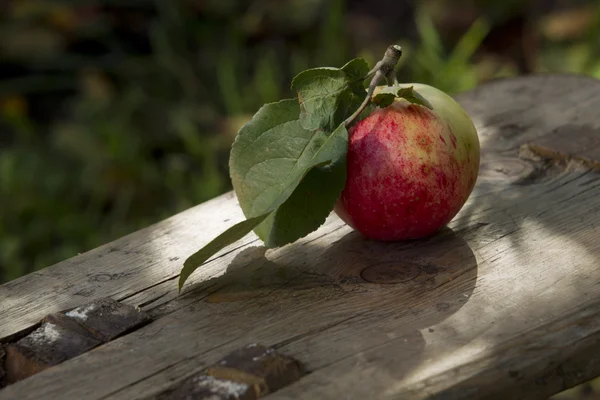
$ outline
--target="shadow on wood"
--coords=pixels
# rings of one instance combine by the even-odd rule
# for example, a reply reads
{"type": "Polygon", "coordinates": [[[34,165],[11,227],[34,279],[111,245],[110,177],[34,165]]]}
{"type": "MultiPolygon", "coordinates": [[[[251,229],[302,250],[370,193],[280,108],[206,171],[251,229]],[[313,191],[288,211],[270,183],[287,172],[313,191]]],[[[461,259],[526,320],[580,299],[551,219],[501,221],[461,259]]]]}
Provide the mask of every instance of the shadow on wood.
{"type": "MultiPolygon", "coordinates": [[[[298,257],[298,249],[283,256],[270,258],[264,256],[264,247],[249,248],[239,254],[229,267],[226,273],[209,284],[211,292],[205,299],[208,303],[218,304],[254,301],[257,308],[262,303],[271,305],[280,304],[282,309],[278,314],[263,313],[258,323],[262,325],[280,325],[274,320],[282,318],[289,321],[284,329],[286,333],[273,345],[295,355],[313,372],[343,360],[348,355],[392,344],[386,351],[390,365],[386,375],[379,368],[376,379],[396,380],[420,362],[425,342],[420,330],[434,326],[446,319],[467,303],[476,283],[477,265],[475,257],[469,246],[458,234],[447,228],[427,240],[394,243],[370,241],[344,227],[338,240],[330,244],[306,244],[298,257]],[[286,305],[293,303],[287,316],[286,305]],[[453,283],[452,288],[444,286],[449,282],[453,283]]],[[[368,369],[371,362],[376,362],[380,368],[384,365],[379,358],[371,360],[364,356],[359,363],[353,362],[351,368],[368,369]]],[[[191,289],[195,297],[204,297],[199,291],[191,289]]],[[[254,330],[247,333],[254,339],[254,330]]],[[[320,379],[330,376],[323,373],[320,379]]]]}

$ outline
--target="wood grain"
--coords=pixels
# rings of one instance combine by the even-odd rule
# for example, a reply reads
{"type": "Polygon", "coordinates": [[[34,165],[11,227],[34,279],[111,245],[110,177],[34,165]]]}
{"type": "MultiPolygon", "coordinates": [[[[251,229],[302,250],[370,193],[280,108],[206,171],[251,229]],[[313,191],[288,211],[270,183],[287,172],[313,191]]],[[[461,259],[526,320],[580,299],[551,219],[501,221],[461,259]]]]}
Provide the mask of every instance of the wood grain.
{"type": "MultiPolygon", "coordinates": [[[[45,269],[20,278],[0,286],[0,340],[5,340],[36,323],[47,314],[76,307],[94,299],[110,297],[120,300],[139,294],[165,282],[163,293],[172,292],[184,259],[235,222],[242,220],[243,215],[233,194],[229,193],[176,215],[164,221],[105,245],[45,269]]],[[[201,272],[194,276],[198,279],[208,279],[219,270],[208,266],[219,260],[220,255],[215,255],[201,272]]],[[[226,248],[220,254],[226,254],[237,248],[257,240],[256,236],[250,235],[242,241],[226,248]]]]}
{"type": "Polygon", "coordinates": [[[477,125],[482,144],[482,167],[478,183],[466,206],[445,230],[427,240],[399,243],[379,243],[363,239],[332,215],[321,229],[293,245],[266,252],[253,237],[231,248],[193,276],[194,280],[182,297],[176,298],[174,278],[185,256],[242,217],[231,196],[213,200],[131,236],[0,288],[0,300],[10,302],[0,313],[0,336],[9,336],[32,326],[46,313],[80,304],[79,290],[93,290],[89,297],[109,295],[142,307],[157,319],[148,326],[0,391],[0,398],[133,399],[153,395],[248,343],[261,342],[301,361],[310,373],[297,382],[269,396],[274,399],[310,398],[329,399],[401,398],[406,399],[541,398],[600,374],[600,195],[600,174],[581,160],[600,161],[600,148],[595,145],[600,134],[600,82],[583,77],[548,75],[493,82],[458,97],[477,125]],[[524,148],[548,147],[561,157],[523,152],[524,148]],[[119,275],[100,284],[89,277],[119,275]]]}

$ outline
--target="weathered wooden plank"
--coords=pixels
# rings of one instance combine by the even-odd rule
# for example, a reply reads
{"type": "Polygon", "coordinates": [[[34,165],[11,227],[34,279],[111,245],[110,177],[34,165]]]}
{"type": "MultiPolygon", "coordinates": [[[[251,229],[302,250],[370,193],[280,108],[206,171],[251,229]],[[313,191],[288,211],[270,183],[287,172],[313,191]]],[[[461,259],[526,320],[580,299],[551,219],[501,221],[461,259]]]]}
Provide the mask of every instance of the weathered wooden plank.
{"type": "MultiPolygon", "coordinates": [[[[414,343],[409,339],[413,336],[404,332],[405,327],[410,329],[421,326],[414,321],[420,321],[426,326],[434,326],[436,319],[444,318],[467,301],[479,302],[464,296],[469,296],[473,288],[475,278],[474,273],[458,275],[451,283],[440,286],[447,291],[434,292],[429,296],[412,294],[393,284],[389,287],[399,292],[385,309],[374,302],[382,301],[382,293],[377,296],[373,293],[368,294],[362,293],[355,299],[340,295],[340,288],[328,287],[311,281],[293,282],[291,289],[296,289],[296,297],[286,296],[286,301],[282,303],[283,299],[279,295],[273,300],[278,303],[261,311],[258,306],[247,305],[241,309],[236,307],[238,316],[244,312],[243,308],[253,310],[251,314],[247,316],[248,320],[243,323],[248,329],[247,339],[260,336],[253,324],[263,315],[273,315],[277,310],[278,306],[288,310],[292,314],[278,325],[275,321],[265,321],[270,324],[259,332],[269,335],[279,332],[284,332],[289,337],[282,339],[296,343],[295,336],[299,334],[314,339],[308,344],[299,337],[296,345],[290,344],[286,351],[294,350],[292,354],[302,354],[303,358],[309,357],[314,359],[309,365],[313,370],[325,367],[331,360],[331,353],[335,351],[342,357],[347,357],[357,351],[378,345],[384,344],[396,336],[395,347],[406,339],[410,350],[414,343]],[[301,308],[305,308],[312,303],[313,298],[318,299],[315,293],[329,292],[328,296],[337,297],[337,302],[330,301],[299,314],[301,308]],[[299,329],[309,317],[312,312],[322,316],[321,326],[311,326],[313,332],[299,329]],[[398,306],[412,304],[408,310],[398,310],[398,306]],[[365,313],[364,303],[374,309],[369,313],[365,313]],[[334,315],[334,310],[345,310],[345,313],[339,316],[334,315]],[[415,305],[407,302],[415,297],[420,301],[415,305]],[[350,340],[354,336],[361,337],[360,341],[350,340]],[[304,287],[306,292],[304,296],[298,297],[304,287]],[[452,286],[457,290],[463,290],[459,293],[453,293],[452,286]],[[283,328],[290,326],[291,333],[283,328]],[[300,320],[294,325],[291,320],[300,320]],[[395,320],[391,317],[400,317],[395,320]],[[351,304],[345,305],[346,301],[351,304]],[[346,321],[345,324],[339,321],[346,321]]],[[[172,348],[173,344],[168,344],[174,340],[186,342],[189,340],[199,347],[199,341],[207,341],[207,345],[214,344],[220,335],[224,335],[219,344],[225,343],[239,334],[243,337],[244,326],[239,326],[240,322],[236,318],[236,314],[222,315],[215,315],[214,308],[211,310],[207,307],[220,305],[220,303],[209,303],[201,309],[191,309],[185,312],[181,309],[177,316],[177,320],[164,321],[169,325],[155,326],[155,330],[140,335],[127,344],[122,344],[115,350],[122,353],[123,348],[133,347],[139,350],[140,345],[148,346],[148,352],[152,349],[164,348],[165,352],[157,356],[161,361],[172,348]],[[147,337],[156,335],[163,336],[158,342],[151,341],[147,343],[147,337]],[[181,330],[187,331],[190,327],[189,334],[185,335],[181,330]],[[172,331],[165,332],[166,328],[172,331]]],[[[351,272],[355,269],[360,270],[361,261],[365,265],[371,264],[369,258],[382,252],[378,244],[369,243],[374,246],[364,259],[356,261],[365,247],[365,243],[356,235],[352,234],[347,236],[348,230],[338,230],[339,236],[333,237],[333,240],[347,238],[334,253],[339,263],[332,264],[325,261],[321,263],[322,274],[327,274],[329,270],[335,276],[340,276],[341,282],[355,276],[351,272]]],[[[491,229],[487,227],[502,224],[503,212],[498,212],[488,221],[489,225],[481,225],[471,232],[465,231],[464,236],[478,238],[486,235],[489,242],[501,249],[506,245],[500,237],[509,229],[508,225],[504,230],[491,229]],[[488,229],[488,232],[475,232],[488,229]]],[[[98,360],[99,368],[106,363],[118,361],[119,365],[125,364],[119,373],[123,374],[139,373],[130,370],[139,370],[139,360],[133,360],[129,365],[125,359],[114,360],[115,354],[111,352],[105,359],[98,360]]],[[[422,250],[417,249],[412,256],[396,252],[388,251],[390,259],[401,259],[415,262],[411,259],[422,257],[422,250]]],[[[570,193],[570,187],[562,185],[565,180],[558,180],[555,185],[563,190],[558,192],[557,201],[561,200],[570,193]]],[[[331,257],[322,257],[330,250],[325,246],[321,249],[325,254],[315,255],[307,260],[312,264],[323,258],[327,261],[331,257]]],[[[231,279],[234,283],[253,275],[255,271],[243,274],[244,270],[238,270],[238,279],[231,279]]],[[[480,250],[486,257],[488,253],[496,253],[491,249],[487,249],[485,244],[477,241],[477,245],[484,246],[480,250]]],[[[442,254],[456,256],[456,252],[451,250],[457,246],[444,247],[442,254]]],[[[229,348],[234,348],[240,345],[245,340],[241,338],[228,344],[229,348]]],[[[259,281],[270,277],[273,270],[269,269],[258,277],[259,281]]],[[[78,394],[72,396],[84,395],[87,382],[82,382],[78,394]]],[[[203,360],[210,360],[211,355],[200,352],[197,358],[203,360]]],[[[430,259],[424,266],[441,264],[430,259]]],[[[352,290],[363,290],[362,285],[348,287],[352,290]]],[[[74,371],[91,362],[82,360],[82,364],[78,367],[74,367],[74,371]]],[[[184,352],[185,345],[181,344],[177,351],[184,352]]],[[[235,299],[235,294],[230,297],[225,296],[221,299],[235,299]]],[[[219,350],[214,350],[215,358],[220,356],[219,350]]],[[[539,287],[541,291],[547,290],[546,284],[539,287]]],[[[472,315],[473,320],[482,317],[478,315],[472,315]]],[[[131,392],[121,398],[131,398],[131,392]]],[[[508,314],[515,311],[505,307],[508,314]]],[[[228,293],[238,293],[239,291],[232,289],[228,293]]],[[[406,365],[406,360],[400,360],[401,365],[406,365]]],[[[465,320],[460,320],[458,325],[465,324],[465,320]]],[[[495,318],[502,316],[495,312],[495,318]]],[[[356,374],[356,367],[350,371],[356,374]]],[[[332,372],[326,370],[326,377],[332,372]]],[[[114,393],[111,398],[119,398],[114,393]]],[[[272,289],[265,285],[267,291],[272,289]]],[[[434,334],[427,330],[429,336],[434,334]]],[[[227,303],[231,306],[238,303],[227,303]]],[[[254,289],[250,286],[244,289],[254,289]]],[[[423,289],[420,285],[416,289],[423,289]]],[[[486,278],[484,274],[480,279],[486,278]]],[[[266,297],[261,302],[265,303],[266,297]]],[[[447,279],[441,279],[441,283],[447,279]]],[[[137,392],[138,386],[133,393],[137,392]]],[[[258,288],[263,289],[264,285],[258,288]]],[[[96,376],[93,370],[91,372],[96,376]]]]}
{"type": "MultiPolygon", "coordinates": [[[[0,286],[0,341],[35,324],[47,314],[76,307],[97,298],[110,297],[120,300],[142,292],[165,281],[164,291],[156,296],[176,290],[176,279],[184,259],[235,222],[241,220],[243,216],[234,196],[229,193],[176,215],[166,220],[83,254],[77,256],[46,269],[25,276],[0,286]]],[[[220,254],[225,254],[258,239],[250,234],[245,240],[228,247],[220,254]]],[[[198,274],[207,279],[214,273],[214,269],[208,267],[198,274]]],[[[219,254],[212,258],[218,260],[219,254]]]]}
{"type": "MultiPolygon", "coordinates": [[[[67,390],[53,377],[37,388],[48,396],[87,397],[133,398],[144,392],[138,387],[126,393],[120,394],[114,389],[137,381],[142,377],[159,373],[164,369],[187,361],[192,368],[217,361],[225,354],[256,338],[263,338],[266,343],[283,343],[305,335],[327,329],[362,312],[376,311],[380,304],[397,303],[410,298],[412,291],[422,291],[434,285],[443,285],[453,276],[473,276],[462,271],[461,257],[453,258],[453,249],[471,253],[457,237],[449,232],[446,236],[435,238],[445,244],[425,258],[413,246],[399,244],[388,252],[388,262],[401,258],[426,267],[440,257],[450,257],[445,271],[443,264],[438,272],[432,271],[405,283],[404,287],[396,285],[370,285],[366,288],[359,282],[359,274],[370,254],[381,253],[381,247],[366,249],[367,259],[359,260],[360,247],[353,255],[359,262],[351,265],[331,264],[331,257],[336,255],[329,247],[318,244],[274,257],[271,261],[264,258],[244,268],[235,269],[219,279],[229,282],[222,293],[216,292],[206,298],[206,304],[194,303],[155,322],[149,326],[115,341],[115,347],[105,346],[78,359],[83,364],[75,365],[68,362],[54,369],[53,373],[60,373],[59,369],[68,365],[75,370],[85,367],[89,375],[67,390]],[[107,368],[106,362],[119,366],[120,374],[112,377],[110,384],[95,386],[94,374],[105,375],[95,368],[107,368]],[[143,361],[122,350],[130,348],[144,357],[143,361]],[[96,387],[93,394],[89,392],[90,385],[96,387]],[[295,260],[293,264],[287,262],[288,258],[295,260]]],[[[350,230],[346,228],[331,233],[332,242],[346,237],[350,230]]],[[[40,394],[30,386],[28,390],[33,397],[40,394]]],[[[361,240],[357,235],[351,235],[356,240],[361,240]]],[[[16,384],[8,390],[17,390],[16,384]]],[[[32,378],[29,384],[42,375],[32,378]]]]}
{"type": "MultiPolygon", "coordinates": [[[[210,276],[199,274],[198,283],[176,300],[158,283],[150,296],[132,291],[129,298],[142,301],[161,318],[144,328],[0,391],[0,399],[47,397],[101,399],[134,399],[160,392],[174,380],[209,365],[250,341],[275,347],[301,361],[312,373],[271,396],[275,398],[421,398],[432,396],[454,398],[493,397],[496,393],[473,389],[490,382],[503,390],[503,398],[541,398],[600,372],[596,355],[600,352],[600,319],[596,314],[600,292],[600,201],[600,174],[577,163],[556,165],[546,159],[518,158],[520,147],[529,144],[555,145],[551,138],[557,128],[566,124],[589,127],[578,131],[593,135],[600,126],[595,114],[600,107],[600,83],[585,78],[548,76],[496,82],[460,97],[481,133],[484,160],[478,184],[468,204],[445,232],[429,240],[405,243],[378,243],[365,240],[332,217],[328,225],[302,242],[262,254],[260,249],[236,250],[230,264],[215,264],[210,276]]],[[[569,149],[569,156],[581,156],[585,147],[569,149]]]]}

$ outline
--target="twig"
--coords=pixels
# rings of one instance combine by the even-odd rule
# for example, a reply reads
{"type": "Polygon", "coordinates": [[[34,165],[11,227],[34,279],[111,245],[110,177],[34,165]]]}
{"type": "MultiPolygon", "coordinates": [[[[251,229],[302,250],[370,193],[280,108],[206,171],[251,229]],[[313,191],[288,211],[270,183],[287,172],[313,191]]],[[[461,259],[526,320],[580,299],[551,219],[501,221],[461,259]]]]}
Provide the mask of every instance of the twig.
{"type": "Polygon", "coordinates": [[[394,72],[394,69],[402,53],[401,47],[397,45],[391,45],[386,50],[384,56],[367,75],[364,79],[368,79],[372,74],[373,76],[370,82],[366,98],[361,105],[345,122],[345,126],[348,127],[360,114],[367,107],[371,100],[375,89],[382,78],[386,79],[388,86],[396,85],[398,82],[394,72]]]}

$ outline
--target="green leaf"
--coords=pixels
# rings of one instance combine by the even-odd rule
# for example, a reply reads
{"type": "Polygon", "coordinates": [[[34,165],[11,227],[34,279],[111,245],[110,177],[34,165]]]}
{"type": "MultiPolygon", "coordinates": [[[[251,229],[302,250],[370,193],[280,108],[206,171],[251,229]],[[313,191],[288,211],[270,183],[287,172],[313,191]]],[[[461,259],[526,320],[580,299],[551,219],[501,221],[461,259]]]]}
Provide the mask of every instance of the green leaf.
{"type": "Polygon", "coordinates": [[[292,99],[264,105],[240,131],[231,149],[229,166],[232,183],[242,209],[247,220],[233,226],[185,261],[179,280],[180,290],[189,276],[212,255],[227,245],[240,239],[253,229],[268,247],[281,246],[294,241],[317,229],[325,220],[333,208],[345,184],[346,172],[345,160],[348,146],[348,134],[344,122],[362,102],[366,94],[362,82],[368,71],[367,62],[358,59],[350,62],[341,69],[327,68],[305,71],[295,78],[292,86],[298,91],[300,101],[292,99]]]}
{"type": "Polygon", "coordinates": [[[358,80],[362,81],[365,78],[369,71],[368,63],[364,59],[357,58],[350,61],[341,68],[347,75],[350,80],[358,80]]]}
{"type": "Polygon", "coordinates": [[[306,70],[296,76],[292,82],[292,88],[298,92],[298,97],[301,107],[300,120],[303,127],[308,130],[322,129],[329,132],[334,130],[359,107],[366,95],[362,81],[369,71],[367,63],[359,58],[351,61],[341,68],[320,68],[306,70]]]}
{"type": "Polygon", "coordinates": [[[312,168],[303,178],[290,197],[254,231],[264,240],[266,247],[276,247],[291,243],[303,237],[319,228],[331,212],[345,185],[346,175],[346,165],[347,131],[342,124],[330,137],[330,143],[322,150],[328,153],[333,157],[340,156],[330,163],[312,168]]]}
{"type": "Polygon", "coordinates": [[[243,211],[247,218],[253,218],[274,210],[285,202],[311,168],[327,163],[335,161],[347,153],[347,131],[342,125],[332,134],[320,130],[310,131],[303,128],[298,118],[299,106],[297,100],[284,100],[277,103],[267,104],[260,109],[250,122],[241,129],[232,147],[230,159],[230,173],[233,186],[243,211]]]}
{"type": "Polygon", "coordinates": [[[257,217],[248,219],[234,225],[218,236],[194,254],[187,258],[181,271],[178,283],[178,289],[180,293],[187,278],[211,256],[228,245],[229,245],[242,238],[249,233],[258,225],[268,217],[271,213],[267,213],[257,217]]]}
{"type": "Polygon", "coordinates": [[[372,98],[372,103],[373,103],[379,107],[383,108],[387,107],[393,103],[396,97],[397,96],[391,93],[380,93],[378,94],[372,98]]]}
{"type": "Polygon", "coordinates": [[[312,133],[303,129],[298,119],[299,107],[296,100],[286,100],[263,106],[250,122],[242,128],[232,148],[230,162],[232,181],[241,207],[248,219],[231,227],[185,261],[179,280],[179,291],[189,276],[211,256],[226,246],[240,239],[254,229],[267,246],[274,247],[290,243],[317,229],[330,213],[345,184],[345,157],[347,150],[347,131],[343,124],[329,135],[320,130],[312,133]],[[263,146],[270,146],[267,152],[263,146]]]}
{"type": "Polygon", "coordinates": [[[412,103],[421,105],[426,107],[430,109],[434,109],[430,102],[417,92],[416,92],[412,86],[411,87],[399,89],[397,93],[397,97],[403,98],[412,103]]]}

